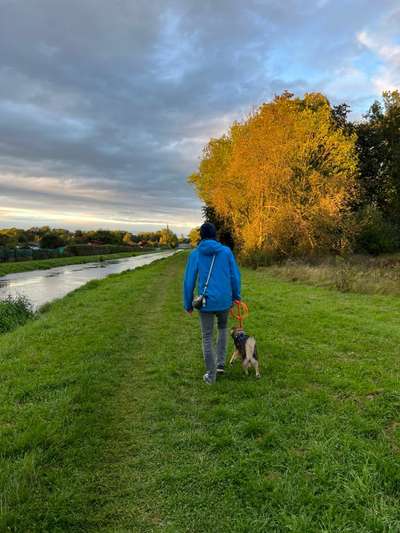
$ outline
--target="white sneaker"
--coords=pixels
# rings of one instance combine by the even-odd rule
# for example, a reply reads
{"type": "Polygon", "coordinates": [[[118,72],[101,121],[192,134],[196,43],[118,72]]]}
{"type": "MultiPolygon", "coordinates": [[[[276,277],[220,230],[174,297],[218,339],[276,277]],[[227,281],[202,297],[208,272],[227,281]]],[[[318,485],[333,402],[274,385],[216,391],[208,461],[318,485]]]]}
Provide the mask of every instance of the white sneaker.
{"type": "Polygon", "coordinates": [[[214,379],[210,376],[209,372],[206,372],[203,376],[203,380],[206,384],[211,385],[215,383],[215,377],[214,379]]]}

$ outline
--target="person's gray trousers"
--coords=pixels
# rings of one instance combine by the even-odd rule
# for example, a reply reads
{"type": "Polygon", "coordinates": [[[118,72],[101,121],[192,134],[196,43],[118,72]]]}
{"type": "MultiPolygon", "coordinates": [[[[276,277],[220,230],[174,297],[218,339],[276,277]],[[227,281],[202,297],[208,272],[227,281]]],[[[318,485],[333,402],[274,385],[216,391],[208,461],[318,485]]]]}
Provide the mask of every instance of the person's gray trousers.
{"type": "Polygon", "coordinates": [[[203,352],[205,363],[205,365],[211,379],[214,380],[216,375],[216,369],[217,365],[224,365],[226,356],[229,309],[225,311],[215,312],[199,312],[202,334],[203,352]],[[213,342],[213,333],[215,317],[217,318],[218,335],[217,337],[216,350],[214,349],[213,342]]]}

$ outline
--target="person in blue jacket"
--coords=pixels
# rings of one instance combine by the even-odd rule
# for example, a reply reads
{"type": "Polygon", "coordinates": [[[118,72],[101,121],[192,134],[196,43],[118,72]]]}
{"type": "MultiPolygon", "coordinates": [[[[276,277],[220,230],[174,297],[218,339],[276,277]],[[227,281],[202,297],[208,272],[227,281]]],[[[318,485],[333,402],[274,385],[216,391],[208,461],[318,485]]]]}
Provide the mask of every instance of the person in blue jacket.
{"type": "Polygon", "coordinates": [[[240,273],[231,249],[216,240],[216,227],[210,223],[204,223],[200,228],[201,241],[195,250],[189,255],[184,278],[184,308],[191,315],[193,311],[192,301],[197,280],[198,283],[198,295],[203,294],[207,278],[209,273],[213,258],[215,258],[206,293],[206,303],[199,311],[202,334],[203,353],[206,369],[203,379],[208,384],[214,384],[217,372],[221,375],[224,371],[228,334],[228,315],[234,301],[240,300],[240,273]],[[213,346],[213,333],[215,316],[217,320],[218,334],[216,351],[213,346]]]}

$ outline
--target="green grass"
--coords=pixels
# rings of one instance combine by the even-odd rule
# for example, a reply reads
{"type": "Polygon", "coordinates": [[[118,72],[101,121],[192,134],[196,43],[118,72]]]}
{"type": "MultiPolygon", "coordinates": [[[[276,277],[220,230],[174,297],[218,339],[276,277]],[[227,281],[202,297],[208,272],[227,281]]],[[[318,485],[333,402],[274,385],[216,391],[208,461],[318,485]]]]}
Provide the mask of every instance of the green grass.
{"type": "Polygon", "coordinates": [[[14,297],[10,296],[0,300],[0,334],[10,331],[21,325],[25,324],[28,320],[34,317],[34,312],[31,304],[27,298],[21,295],[14,297]]]}
{"type": "Polygon", "coordinates": [[[2,434],[0,448],[1,530],[21,531],[194,532],[400,532],[400,447],[399,390],[400,300],[396,297],[349,294],[281,281],[264,272],[245,270],[243,293],[252,311],[245,327],[257,337],[262,364],[262,379],[246,378],[236,365],[212,388],[204,384],[198,319],[183,315],[181,305],[181,280],[185,257],[183,253],[143,268],[90,283],[54,304],[40,318],[0,338],[0,405],[2,434]]]}
{"type": "Polygon", "coordinates": [[[75,256],[49,259],[25,261],[9,262],[0,262],[0,276],[4,276],[8,274],[53,268],[62,266],[85,263],[107,260],[117,259],[140,255],[148,252],[124,252],[120,253],[86,256],[75,256]]]}

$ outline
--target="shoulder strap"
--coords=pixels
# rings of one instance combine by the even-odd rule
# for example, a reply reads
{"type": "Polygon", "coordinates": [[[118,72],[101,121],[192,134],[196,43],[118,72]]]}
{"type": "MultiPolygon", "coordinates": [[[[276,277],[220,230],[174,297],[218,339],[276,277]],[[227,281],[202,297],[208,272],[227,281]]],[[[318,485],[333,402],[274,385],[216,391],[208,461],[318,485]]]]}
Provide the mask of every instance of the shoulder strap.
{"type": "Polygon", "coordinates": [[[208,284],[210,279],[214,264],[215,260],[215,255],[214,253],[212,260],[208,274],[208,276],[204,287],[203,294],[204,296],[207,290],[208,286],[208,284]]]}

